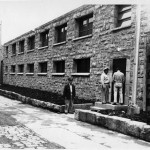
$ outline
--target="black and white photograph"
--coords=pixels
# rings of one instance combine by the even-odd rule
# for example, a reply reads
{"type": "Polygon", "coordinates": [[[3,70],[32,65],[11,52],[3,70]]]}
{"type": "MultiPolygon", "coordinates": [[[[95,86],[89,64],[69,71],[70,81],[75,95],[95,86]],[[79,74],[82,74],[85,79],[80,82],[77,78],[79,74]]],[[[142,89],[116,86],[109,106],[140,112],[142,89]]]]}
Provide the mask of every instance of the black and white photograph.
{"type": "Polygon", "coordinates": [[[37,149],[41,150],[45,149],[90,150],[146,150],[150,149],[150,2],[147,0],[88,0],[0,0],[0,149],[5,150],[32,150],[37,149]]]}

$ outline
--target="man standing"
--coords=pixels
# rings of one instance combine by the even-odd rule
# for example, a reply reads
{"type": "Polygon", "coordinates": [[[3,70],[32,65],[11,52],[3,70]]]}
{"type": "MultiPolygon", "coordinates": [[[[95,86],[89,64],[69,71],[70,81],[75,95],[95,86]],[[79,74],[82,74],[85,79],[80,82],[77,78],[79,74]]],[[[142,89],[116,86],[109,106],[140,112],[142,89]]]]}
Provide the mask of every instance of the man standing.
{"type": "Polygon", "coordinates": [[[105,70],[104,71],[101,76],[102,91],[102,104],[110,103],[109,100],[109,95],[110,81],[108,74],[109,68],[107,67],[103,69],[105,70]]]}
{"type": "Polygon", "coordinates": [[[119,90],[119,102],[122,106],[123,102],[123,92],[122,94],[123,88],[124,78],[124,74],[121,72],[119,68],[117,68],[117,70],[113,75],[114,89],[114,103],[112,104],[116,105],[117,103],[117,94],[119,90]]]}
{"type": "Polygon", "coordinates": [[[68,84],[65,85],[64,89],[63,94],[65,101],[65,111],[66,115],[68,113],[73,113],[74,111],[73,102],[74,104],[74,99],[76,94],[75,89],[75,87],[72,83],[73,79],[74,78],[70,77],[68,79],[68,84]]]}

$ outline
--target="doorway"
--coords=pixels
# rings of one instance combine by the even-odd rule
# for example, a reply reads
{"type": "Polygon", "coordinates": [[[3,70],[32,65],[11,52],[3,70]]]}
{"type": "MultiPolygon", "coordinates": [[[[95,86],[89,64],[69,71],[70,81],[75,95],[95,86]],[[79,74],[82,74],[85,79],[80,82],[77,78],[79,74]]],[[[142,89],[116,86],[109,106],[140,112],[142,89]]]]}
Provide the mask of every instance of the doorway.
{"type": "MultiPolygon", "coordinates": [[[[112,76],[115,71],[116,73],[117,68],[120,68],[120,71],[124,73],[125,77],[126,75],[126,62],[127,64],[126,58],[120,58],[118,59],[113,59],[112,74],[112,76]]],[[[115,101],[114,100],[114,91],[113,93],[114,89],[114,85],[112,81],[112,85],[111,88],[112,86],[111,91],[111,102],[115,101]]],[[[123,86],[123,104],[125,101],[125,83],[123,86]]],[[[119,94],[117,94],[117,102],[119,102],[119,94]]]]}
{"type": "Polygon", "coordinates": [[[147,57],[147,65],[146,72],[147,70],[146,79],[146,104],[147,110],[150,110],[150,53],[147,57]]]}
{"type": "Polygon", "coordinates": [[[3,61],[1,61],[0,64],[0,84],[4,83],[3,82],[3,61]]]}

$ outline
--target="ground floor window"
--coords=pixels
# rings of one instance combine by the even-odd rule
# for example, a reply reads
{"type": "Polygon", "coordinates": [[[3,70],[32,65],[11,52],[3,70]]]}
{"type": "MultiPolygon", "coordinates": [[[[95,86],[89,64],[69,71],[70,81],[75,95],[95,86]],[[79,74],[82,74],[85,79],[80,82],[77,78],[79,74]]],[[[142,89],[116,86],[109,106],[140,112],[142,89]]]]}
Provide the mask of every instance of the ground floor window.
{"type": "Polygon", "coordinates": [[[8,66],[5,66],[5,71],[7,74],[8,70],[8,66]]]}
{"type": "Polygon", "coordinates": [[[39,64],[39,73],[47,73],[47,62],[42,62],[40,63],[39,64]]]}
{"type": "Polygon", "coordinates": [[[53,72],[56,73],[64,73],[65,71],[65,61],[63,60],[61,61],[54,61],[53,64],[53,72]]]}
{"type": "Polygon", "coordinates": [[[79,73],[89,73],[90,71],[90,58],[83,58],[81,59],[74,59],[74,67],[73,65],[74,72],[79,73]]]}
{"type": "Polygon", "coordinates": [[[24,65],[22,64],[20,65],[18,65],[18,71],[19,73],[23,73],[24,71],[24,65]]]}
{"type": "Polygon", "coordinates": [[[34,73],[34,64],[33,63],[31,64],[27,64],[27,72],[30,73],[34,73]]]}
{"type": "Polygon", "coordinates": [[[15,67],[16,69],[15,65],[11,65],[11,72],[14,73],[15,73],[15,67]]]}

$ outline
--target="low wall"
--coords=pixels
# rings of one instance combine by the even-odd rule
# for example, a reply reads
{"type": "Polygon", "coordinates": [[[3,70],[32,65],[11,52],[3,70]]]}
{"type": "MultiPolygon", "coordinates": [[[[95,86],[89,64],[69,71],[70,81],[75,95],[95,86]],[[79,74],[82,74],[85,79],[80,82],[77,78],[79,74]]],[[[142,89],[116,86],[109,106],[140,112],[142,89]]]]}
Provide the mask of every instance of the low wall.
{"type": "Polygon", "coordinates": [[[128,135],[133,136],[146,141],[150,142],[150,125],[141,122],[135,121],[130,120],[130,119],[118,117],[116,116],[112,116],[104,115],[100,113],[89,111],[91,110],[86,110],[76,109],[75,112],[75,119],[81,121],[96,125],[104,127],[108,129],[112,130],[128,135]]]}
{"type": "MultiPolygon", "coordinates": [[[[24,103],[33,105],[34,106],[44,108],[52,111],[56,111],[62,113],[64,112],[65,106],[66,105],[58,105],[53,103],[47,102],[46,102],[39,100],[28,97],[23,96],[20,94],[13,92],[0,89],[0,95],[13,99],[18,100],[24,103]]],[[[87,103],[83,104],[74,104],[75,109],[90,109],[91,105],[92,106],[94,105],[91,103],[87,103]]]]}

